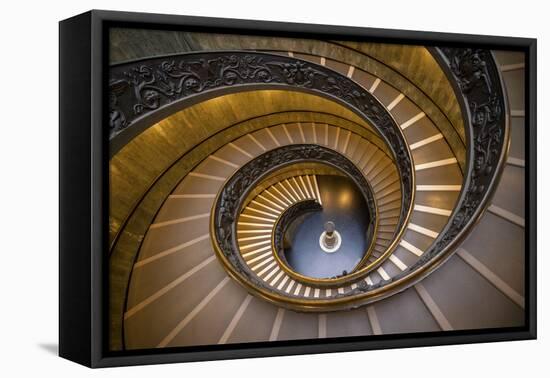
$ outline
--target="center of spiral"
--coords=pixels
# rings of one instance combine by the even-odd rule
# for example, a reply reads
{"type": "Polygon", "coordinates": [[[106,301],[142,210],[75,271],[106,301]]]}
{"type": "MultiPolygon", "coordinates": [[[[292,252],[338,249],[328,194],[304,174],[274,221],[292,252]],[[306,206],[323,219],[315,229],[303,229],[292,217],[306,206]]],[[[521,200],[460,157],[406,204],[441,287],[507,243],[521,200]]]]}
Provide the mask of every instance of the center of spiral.
{"type": "Polygon", "coordinates": [[[322,250],[327,253],[334,253],[340,248],[342,239],[340,233],[336,229],[334,222],[329,221],[324,224],[324,230],[319,239],[319,243],[322,250]]]}

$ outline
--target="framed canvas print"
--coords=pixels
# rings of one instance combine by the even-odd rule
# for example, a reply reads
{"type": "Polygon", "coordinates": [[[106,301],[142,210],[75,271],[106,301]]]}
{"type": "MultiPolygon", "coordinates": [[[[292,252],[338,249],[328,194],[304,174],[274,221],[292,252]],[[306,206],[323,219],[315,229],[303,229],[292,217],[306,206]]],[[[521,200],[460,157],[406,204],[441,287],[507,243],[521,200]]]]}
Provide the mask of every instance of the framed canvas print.
{"type": "Polygon", "coordinates": [[[536,338],[535,237],[536,40],[528,39],[100,11],[94,11],[60,22],[60,356],[94,367],[526,339],[536,338]]]}

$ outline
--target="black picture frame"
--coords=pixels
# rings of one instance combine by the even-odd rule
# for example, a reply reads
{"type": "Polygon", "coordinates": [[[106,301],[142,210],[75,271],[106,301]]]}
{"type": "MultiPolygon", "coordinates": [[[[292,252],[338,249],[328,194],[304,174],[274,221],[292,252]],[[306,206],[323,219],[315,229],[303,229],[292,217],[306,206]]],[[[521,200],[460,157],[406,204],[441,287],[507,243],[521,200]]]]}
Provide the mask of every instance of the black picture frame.
{"type": "Polygon", "coordinates": [[[94,10],[60,22],[59,57],[60,170],[59,281],[59,356],[90,367],[101,367],[289,355],[393,348],[536,339],[536,125],[536,39],[410,31],[198,17],[94,10]],[[107,306],[106,253],[108,244],[106,228],[108,224],[108,174],[109,148],[104,125],[108,109],[106,90],[108,64],[107,57],[108,29],[113,26],[130,26],[139,28],[201,30],[220,32],[341,39],[394,43],[455,46],[473,46],[496,49],[525,51],[526,55],[526,100],[525,119],[528,136],[525,140],[526,156],[526,276],[525,297],[526,327],[515,328],[386,335],[313,341],[285,341],[219,346],[176,348],[130,352],[109,352],[106,343],[107,306]]]}

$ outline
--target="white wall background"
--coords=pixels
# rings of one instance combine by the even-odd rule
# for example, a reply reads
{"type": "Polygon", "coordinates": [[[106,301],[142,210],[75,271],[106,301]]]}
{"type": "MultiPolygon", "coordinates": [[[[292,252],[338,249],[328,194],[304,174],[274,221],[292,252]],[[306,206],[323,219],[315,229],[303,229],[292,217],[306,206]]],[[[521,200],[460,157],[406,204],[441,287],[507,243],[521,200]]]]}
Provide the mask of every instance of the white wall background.
{"type": "Polygon", "coordinates": [[[550,161],[541,143],[550,143],[548,116],[550,29],[545,1],[496,1],[492,4],[478,0],[441,1],[407,0],[379,1],[333,1],[325,6],[323,1],[271,0],[207,0],[203,1],[83,0],[71,2],[9,0],[2,2],[0,44],[2,51],[0,77],[0,223],[0,376],[7,377],[65,376],[70,377],[147,377],[250,376],[273,377],[310,376],[413,377],[539,376],[549,372],[550,331],[547,320],[549,309],[548,290],[550,274],[545,246],[549,221],[540,215],[550,213],[547,194],[549,181],[547,167],[550,161]],[[86,369],[56,357],[57,340],[58,154],[58,21],[91,8],[316,23],[434,31],[534,37],[539,39],[538,73],[539,199],[539,341],[531,341],[302,356],[95,370],[86,369]]]}

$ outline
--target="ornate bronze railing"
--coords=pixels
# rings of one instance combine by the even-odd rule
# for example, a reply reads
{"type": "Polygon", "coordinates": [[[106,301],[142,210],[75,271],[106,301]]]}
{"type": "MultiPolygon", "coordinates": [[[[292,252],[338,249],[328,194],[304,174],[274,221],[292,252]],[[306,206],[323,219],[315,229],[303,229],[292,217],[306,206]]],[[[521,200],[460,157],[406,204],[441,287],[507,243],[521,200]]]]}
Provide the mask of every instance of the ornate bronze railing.
{"type": "MultiPolygon", "coordinates": [[[[423,276],[430,272],[452,253],[455,246],[463,240],[485,210],[495,190],[506,161],[509,147],[509,129],[508,106],[501,75],[491,51],[482,49],[460,48],[443,48],[431,48],[432,55],[436,58],[447,75],[456,92],[464,118],[467,144],[467,167],[460,196],[449,221],[436,240],[417,263],[408,269],[413,270],[424,267],[430,262],[436,263],[423,276]]],[[[406,271],[393,279],[398,280],[405,276],[406,271]]]]}
{"type": "Polygon", "coordinates": [[[382,281],[375,285],[358,287],[356,291],[364,293],[357,295],[359,303],[367,303],[387,297],[419,281],[435,270],[452,255],[485,211],[496,188],[507,158],[509,143],[509,111],[501,75],[491,51],[482,49],[458,48],[434,48],[430,50],[442,67],[454,88],[461,107],[465,124],[467,147],[467,168],[459,198],[447,224],[430,247],[414,265],[387,281],[382,281]]]}
{"type": "Polygon", "coordinates": [[[311,212],[322,210],[322,206],[315,200],[307,199],[295,203],[287,208],[279,217],[274,224],[272,234],[272,244],[273,252],[280,263],[286,265],[288,268],[288,264],[285,256],[284,239],[289,227],[298,217],[311,212]]]}
{"type": "MultiPolygon", "coordinates": [[[[354,182],[363,196],[370,214],[367,239],[373,241],[373,236],[376,231],[376,205],[371,188],[360,170],[348,159],[334,150],[319,145],[299,144],[280,147],[269,151],[248,162],[234,173],[225,183],[217,196],[212,209],[211,222],[211,233],[215,250],[227,270],[235,277],[244,284],[269,291],[274,292],[273,288],[257,277],[250,269],[240,255],[237,243],[237,220],[242,210],[244,202],[252,189],[268,175],[286,166],[301,162],[317,162],[332,166],[344,173],[354,182]]],[[[314,280],[318,285],[333,285],[339,283],[328,280],[314,280]]],[[[296,279],[309,283],[313,280],[291,273],[296,279]]]]}
{"type": "Polygon", "coordinates": [[[401,130],[389,112],[370,92],[347,77],[327,67],[291,57],[257,52],[233,51],[217,51],[183,54],[153,58],[115,65],[111,67],[109,84],[110,100],[110,117],[109,130],[112,152],[149,126],[184,106],[224,93],[255,89],[289,89],[310,92],[343,104],[368,121],[378,132],[386,144],[390,147],[400,175],[403,195],[401,221],[408,217],[412,202],[414,179],[411,155],[401,130]]]}

